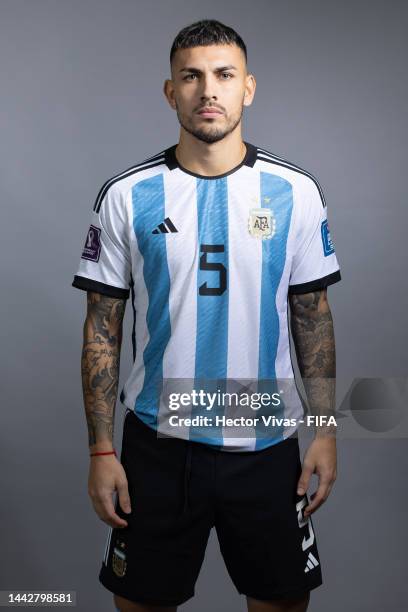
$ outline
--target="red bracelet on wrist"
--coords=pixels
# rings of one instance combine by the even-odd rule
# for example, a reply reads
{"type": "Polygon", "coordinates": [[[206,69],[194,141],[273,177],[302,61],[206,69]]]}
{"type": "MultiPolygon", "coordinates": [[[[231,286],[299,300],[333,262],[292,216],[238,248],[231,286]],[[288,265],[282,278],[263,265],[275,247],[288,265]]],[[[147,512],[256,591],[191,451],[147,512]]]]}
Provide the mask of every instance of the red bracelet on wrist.
{"type": "Polygon", "coordinates": [[[112,451],[102,452],[98,452],[90,453],[90,457],[97,456],[109,455],[113,455],[117,456],[116,451],[114,450],[112,451]]]}

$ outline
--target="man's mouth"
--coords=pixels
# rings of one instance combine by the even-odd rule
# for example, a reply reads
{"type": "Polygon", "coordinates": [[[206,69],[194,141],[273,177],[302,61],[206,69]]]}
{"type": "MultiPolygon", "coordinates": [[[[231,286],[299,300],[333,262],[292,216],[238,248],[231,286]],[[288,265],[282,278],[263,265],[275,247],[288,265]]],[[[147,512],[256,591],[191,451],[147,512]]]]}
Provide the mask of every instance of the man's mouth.
{"type": "Polygon", "coordinates": [[[201,117],[208,118],[213,118],[222,114],[222,111],[214,107],[202,107],[198,112],[198,113],[201,117]]]}

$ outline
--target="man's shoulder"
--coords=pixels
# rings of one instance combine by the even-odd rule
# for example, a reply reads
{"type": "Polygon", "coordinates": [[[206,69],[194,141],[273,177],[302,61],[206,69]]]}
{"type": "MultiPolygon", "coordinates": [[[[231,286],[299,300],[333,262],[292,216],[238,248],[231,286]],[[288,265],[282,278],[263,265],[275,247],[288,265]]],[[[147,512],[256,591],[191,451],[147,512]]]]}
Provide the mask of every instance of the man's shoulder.
{"type": "Polygon", "coordinates": [[[160,152],[148,157],[141,161],[117,173],[107,180],[102,186],[97,196],[93,210],[98,213],[102,204],[107,197],[113,199],[124,198],[134,184],[144,179],[149,176],[159,173],[166,167],[165,160],[166,148],[160,152]]]}
{"type": "Polygon", "coordinates": [[[263,171],[278,175],[287,180],[291,183],[295,183],[300,188],[308,190],[317,188],[321,196],[323,205],[325,204],[321,186],[315,175],[307,169],[264,148],[256,147],[257,153],[257,160],[262,166],[263,171]]]}

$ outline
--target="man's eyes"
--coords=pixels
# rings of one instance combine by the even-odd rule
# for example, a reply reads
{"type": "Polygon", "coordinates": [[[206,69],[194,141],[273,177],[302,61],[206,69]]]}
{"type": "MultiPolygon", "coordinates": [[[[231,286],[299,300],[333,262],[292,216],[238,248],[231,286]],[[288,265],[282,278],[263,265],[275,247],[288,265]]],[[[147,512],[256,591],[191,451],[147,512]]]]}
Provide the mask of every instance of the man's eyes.
{"type": "MultiPolygon", "coordinates": [[[[218,75],[222,80],[228,80],[234,76],[230,73],[226,72],[223,72],[218,75]]],[[[183,77],[183,80],[188,81],[190,81],[199,76],[198,74],[192,73],[183,77]]]]}

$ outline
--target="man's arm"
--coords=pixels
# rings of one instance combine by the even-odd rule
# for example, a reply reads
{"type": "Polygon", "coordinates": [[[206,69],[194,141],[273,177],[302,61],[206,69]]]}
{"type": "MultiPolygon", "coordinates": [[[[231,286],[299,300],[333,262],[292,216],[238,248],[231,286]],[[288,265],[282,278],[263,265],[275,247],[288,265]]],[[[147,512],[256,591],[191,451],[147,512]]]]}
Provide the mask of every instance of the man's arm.
{"type": "MultiPolygon", "coordinates": [[[[327,289],[310,293],[290,296],[292,334],[295,345],[300,373],[302,377],[312,416],[329,416],[334,414],[334,399],[336,370],[334,333],[332,316],[327,298],[327,289]]],[[[316,436],[335,435],[335,426],[316,425],[316,436]]]]}
{"type": "Polygon", "coordinates": [[[113,298],[98,293],[87,291],[87,316],[84,324],[82,357],[81,362],[82,384],[89,438],[90,452],[96,451],[113,450],[113,435],[114,417],[119,378],[120,354],[122,339],[122,327],[126,301],[113,298]]]}
{"type": "MultiPolygon", "coordinates": [[[[336,370],[333,322],[327,298],[327,289],[314,292],[289,296],[291,312],[291,328],[300,372],[305,388],[311,413],[315,416],[324,415],[329,416],[334,413],[335,382],[336,370]]],[[[307,490],[312,473],[317,473],[319,478],[319,488],[310,498],[314,500],[305,509],[305,516],[311,514],[327,499],[336,478],[336,449],[335,426],[317,425],[315,438],[305,454],[302,473],[298,485],[298,494],[304,494],[307,490]]]]}
{"type": "MultiPolygon", "coordinates": [[[[113,450],[113,440],[114,418],[119,379],[120,355],[122,339],[122,329],[126,300],[113,298],[95,292],[87,291],[87,314],[84,326],[81,366],[83,394],[89,438],[90,452],[109,451],[113,450]]],[[[101,519],[113,527],[124,526],[128,524],[116,514],[111,496],[117,489],[121,508],[126,512],[130,512],[130,503],[126,476],[122,466],[114,455],[91,457],[90,464],[88,490],[96,512],[101,519]]]]}

